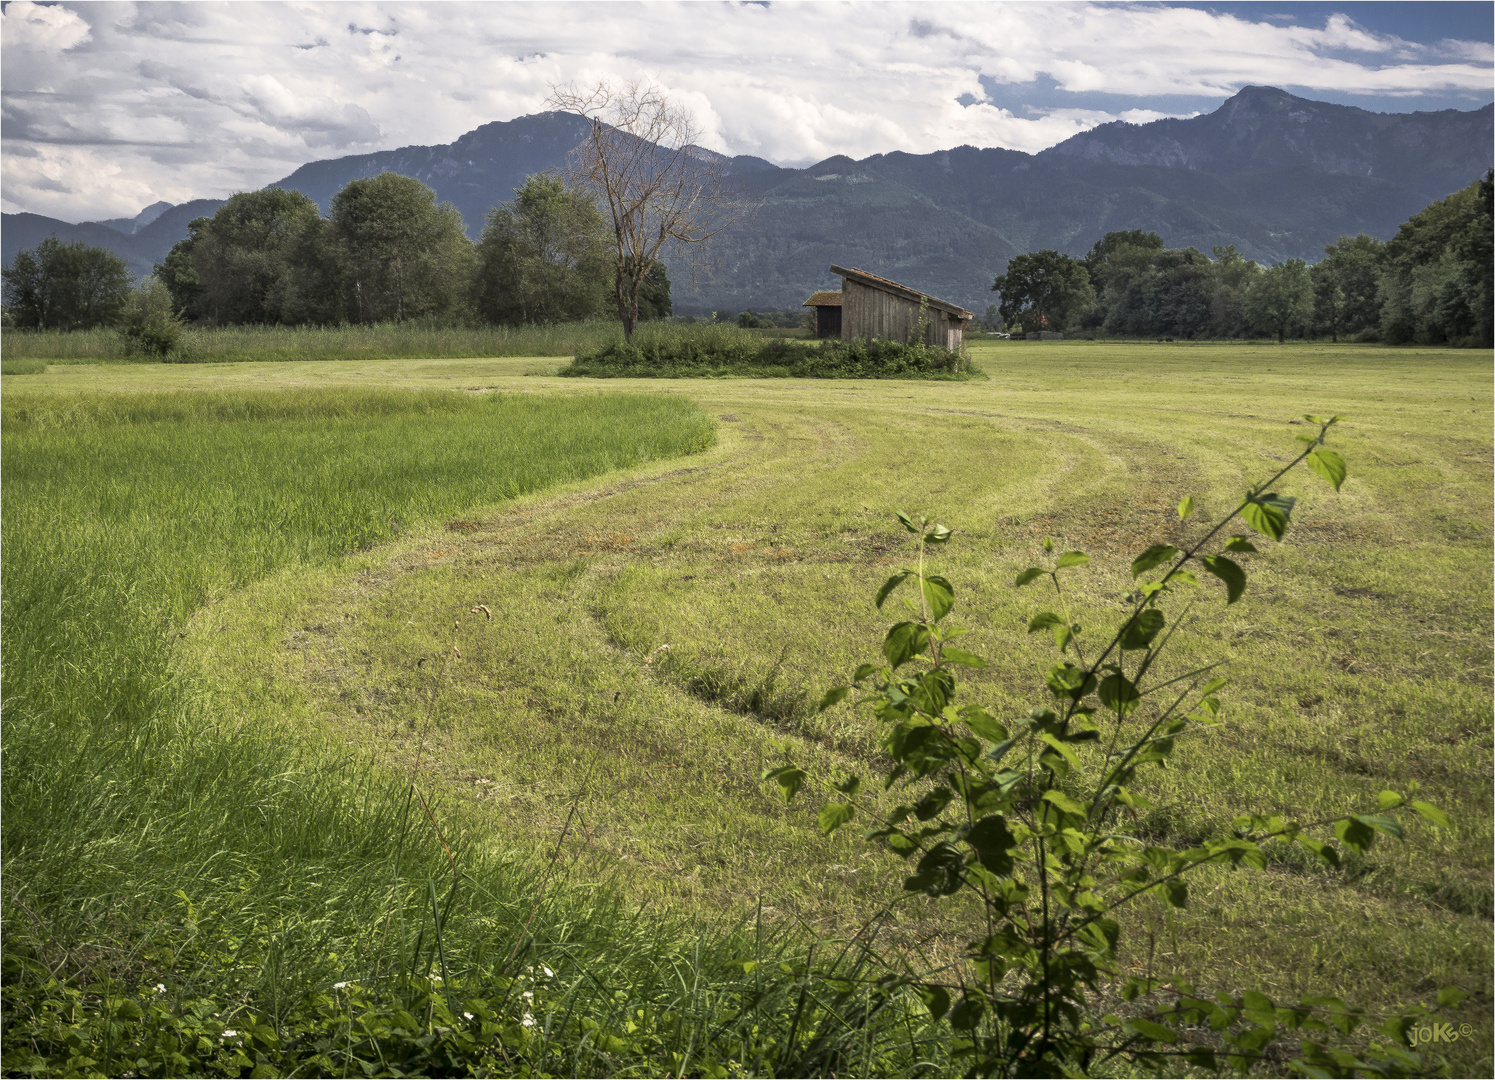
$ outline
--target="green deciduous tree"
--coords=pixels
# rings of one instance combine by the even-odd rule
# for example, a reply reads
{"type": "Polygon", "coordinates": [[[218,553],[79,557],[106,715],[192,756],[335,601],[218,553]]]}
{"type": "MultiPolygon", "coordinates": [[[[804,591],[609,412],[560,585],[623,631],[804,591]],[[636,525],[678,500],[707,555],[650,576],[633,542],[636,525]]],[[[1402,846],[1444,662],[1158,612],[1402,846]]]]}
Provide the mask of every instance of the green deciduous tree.
{"type": "Polygon", "coordinates": [[[129,299],[132,283],[128,267],[121,258],[109,250],[77,242],[62,242],[52,235],[41,241],[36,248],[18,252],[11,266],[3,270],[3,289],[9,316],[16,327],[43,329],[86,329],[116,323],[129,299]]]}
{"type": "Polygon", "coordinates": [[[995,279],[992,290],[1001,294],[1000,314],[1006,325],[1019,322],[1031,331],[1064,329],[1071,317],[1076,316],[1095,302],[1095,294],[1084,262],[1052,250],[1043,250],[1014,257],[1008,264],[1007,273],[995,279]]]}
{"type": "Polygon", "coordinates": [[[1327,333],[1336,343],[1340,335],[1355,336],[1377,327],[1380,316],[1379,282],[1385,246],[1381,240],[1362,233],[1354,237],[1344,236],[1325,248],[1325,258],[1310,269],[1314,292],[1314,327],[1317,333],[1327,333]]]}
{"type": "Polygon", "coordinates": [[[345,312],[352,322],[399,321],[420,316],[460,314],[465,306],[474,264],[473,246],[466,238],[460,213],[449,203],[438,204],[433,189],[413,178],[385,171],[374,178],[351,180],[332,200],[328,237],[336,252],[345,312]]]}
{"type": "Polygon", "coordinates": [[[1292,259],[1270,268],[1256,278],[1246,296],[1247,317],[1255,333],[1275,334],[1280,343],[1288,337],[1307,337],[1313,313],[1313,285],[1306,263],[1300,259],[1292,259]]]}
{"type": "Polygon", "coordinates": [[[672,315],[673,311],[670,280],[663,262],[656,262],[647,275],[639,289],[638,298],[638,318],[640,322],[654,321],[666,318],[672,315]]]}
{"type": "Polygon", "coordinates": [[[542,174],[529,177],[511,201],[491,210],[476,248],[477,264],[473,296],[475,312],[488,321],[507,324],[564,322],[600,315],[608,306],[613,266],[607,250],[608,227],[590,194],[567,185],[560,177],[542,174]]]}
{"type": "Polygon", "coordinates": [[[1244,336],[1249,332],[1246,310],[1246,299],[1255,280],[1262,272],[1258,264],[1241,256],[1233,245],[1213,247],[1213,286],[1210,303],[1211,317],[1211,335],[1217,338],[1232,338],[1244,336]]]}
{"type": "Polygon", "coordinates": [[[321,230],[321,216],[316,203],[300,192],[271,188],[234,194],[211,218],[198,218],[189,223],[189,236],[175,246],[156,270],[186,318],[224,325],[302,321],[287,317],[288,284],[297,255],[305,247],[308,233],[315,235],[321,230]]]}
{"type": "Polygon", "coordinates": [[[1381,329],[1384,340],[1393,343],[1412,341],[1431,343],[1453,342],[1488,346],[1491,342],[1491,175],[1431,205],[1405,223],[1385,248],[1385,270],[1381,279],[1382,312],[1381,329]]]}

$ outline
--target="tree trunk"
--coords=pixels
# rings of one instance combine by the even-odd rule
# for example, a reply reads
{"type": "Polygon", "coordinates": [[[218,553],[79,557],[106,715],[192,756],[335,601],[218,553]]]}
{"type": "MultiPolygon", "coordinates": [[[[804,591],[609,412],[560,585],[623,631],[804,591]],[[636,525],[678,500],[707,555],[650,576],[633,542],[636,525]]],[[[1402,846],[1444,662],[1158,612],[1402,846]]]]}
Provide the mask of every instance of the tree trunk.
{"type": "Polygon", "coordinates": [[[629,268],[632,272],[626,275],[620,271],[617,276],[616,293],[619,315],[623,325],[626,342],[631,342],[639,322],[638,305],[639,295],[643,281],[647,274],[648,266],[641,271],[636,268],[629,268]]]}

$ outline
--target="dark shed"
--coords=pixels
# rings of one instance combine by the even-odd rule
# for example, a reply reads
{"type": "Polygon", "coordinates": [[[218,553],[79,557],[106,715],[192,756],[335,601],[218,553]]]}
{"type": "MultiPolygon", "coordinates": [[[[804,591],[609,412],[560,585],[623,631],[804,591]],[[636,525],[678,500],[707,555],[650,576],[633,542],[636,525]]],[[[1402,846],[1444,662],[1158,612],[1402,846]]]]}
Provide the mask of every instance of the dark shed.
{"type": "Polygon", "coordinates": [[[906,342],[919,335],[926,344],[957,350],[961,347],[965,329],[975,316],[972,312],[887,279],[859,270],[832,265],[829,271],[842,277],[840,335],[843,340],[880,338],[906,342]]]}
{"type": "Polygon", "coordinates": [[[811,295],[802,306],[815,308],[816,314],[815,338],[840,338],[842,325],[842,292],[838,290],[821,290],[811,295]]]}

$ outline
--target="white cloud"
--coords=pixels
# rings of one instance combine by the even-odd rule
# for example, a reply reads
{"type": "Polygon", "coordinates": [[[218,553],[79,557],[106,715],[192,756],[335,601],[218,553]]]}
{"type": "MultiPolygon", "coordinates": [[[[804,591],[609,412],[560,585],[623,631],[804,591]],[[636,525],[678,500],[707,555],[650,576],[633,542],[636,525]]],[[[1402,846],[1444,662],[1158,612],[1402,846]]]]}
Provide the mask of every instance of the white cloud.
{"type": "Polygon", "coordinates": [[[276,180],[310,159],[409,145],[448,142],[479,124],[541,110],[552,82],[647,78],[661,83],[694,110],[710,148],[802,165],[837,153],[858,157],[888,151],[926,152],[963,143],[1036,151],[1109,119],[1143,121],[1169,114],[1155,103],[1167,95],[1221,100],[1250,83],[1410,99],[1444,90],[1488,94],[1492,77],[1488,46],[1457,41],[1418,46],[1332,16],[1322,27],[1281,26],[1203,10],[1128,3],[737,4],[83,3],[43,7],[15,0],[3,21],[5,204],[73,219],[131,214],[154,200],[223,195],[276,180]],[[1014,110],[987,101],[982,78],[1021,95],[1042,74],[1064,91],[1124,98],[1100,108],[1047,105],[1014,110]]]}
{"type": "Polygon", "coordinates": [[[89,26],[79,15],[63,6],[44,6],[25,0],[17,0],[7,6],[0,18],[0,35],[7,47],[53,53],[68,50],[90,38],[89,26]]]}

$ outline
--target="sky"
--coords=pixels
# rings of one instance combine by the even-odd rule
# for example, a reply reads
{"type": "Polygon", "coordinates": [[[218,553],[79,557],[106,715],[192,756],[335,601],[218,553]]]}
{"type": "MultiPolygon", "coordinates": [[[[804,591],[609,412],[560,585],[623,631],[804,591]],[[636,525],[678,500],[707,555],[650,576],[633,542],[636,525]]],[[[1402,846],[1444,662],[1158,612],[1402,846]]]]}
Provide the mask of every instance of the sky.
{"type": "Polygon", "coordinates": [[[922,153],[964,144],[1036,152],[1097,124],[1209,113],[1245,85],[1272,85],[1302,96],[1385,112],[1482,107],[1495,96],[1495,3],[1464,3],[865,3],[138,3],[11,0],[0,9],[0,204],[6,212],[28,211],[71,221],[133,216],[151,203],[225,196],[276,181],[308,161],[453,139],[483,123],[544,111],[551,85],[649,80],[692,110],[707,147],[800,167],[839,153],[857,158],[895,150],[922,153]]]}

